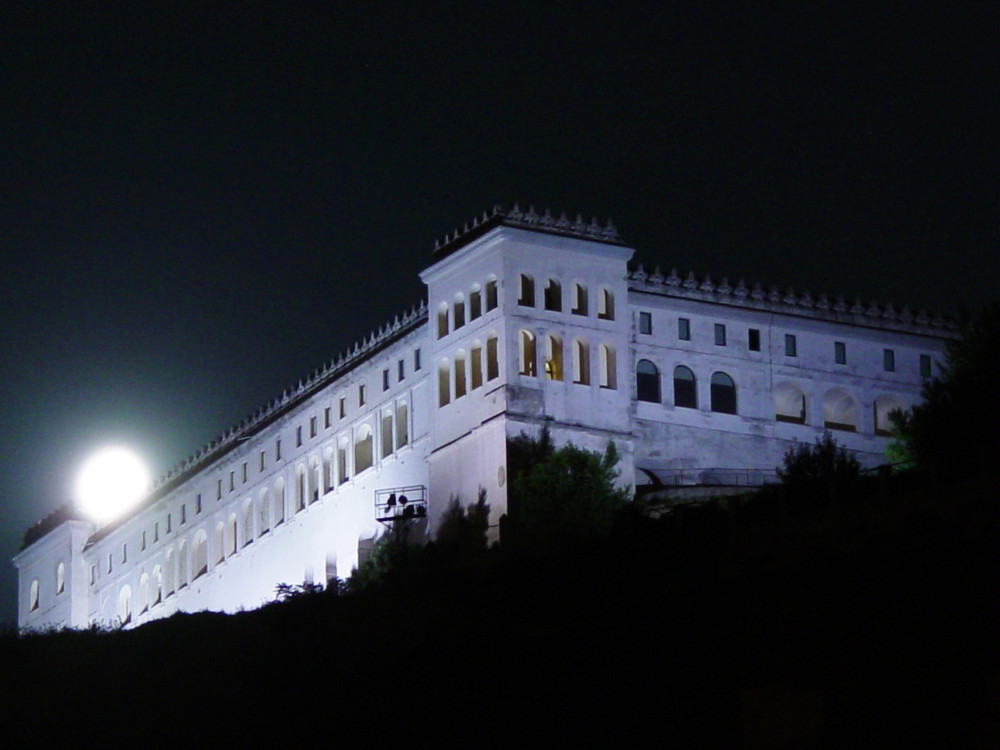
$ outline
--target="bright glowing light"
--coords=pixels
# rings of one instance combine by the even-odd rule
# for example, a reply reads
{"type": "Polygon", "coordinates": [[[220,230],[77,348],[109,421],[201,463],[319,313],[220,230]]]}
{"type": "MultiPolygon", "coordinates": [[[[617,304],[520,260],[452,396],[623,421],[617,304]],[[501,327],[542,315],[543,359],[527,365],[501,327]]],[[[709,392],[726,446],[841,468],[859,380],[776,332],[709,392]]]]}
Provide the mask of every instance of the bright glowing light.
{"type": "Polygon", "coordinates": [[[93,455],[84,465],[76,485],[76,506],[88,518],[98,523],[106,523],[122,515],[137,504],[149,489],[151,477],[141,459],[129,450],[118,447],[108,447],[93,455]]]}

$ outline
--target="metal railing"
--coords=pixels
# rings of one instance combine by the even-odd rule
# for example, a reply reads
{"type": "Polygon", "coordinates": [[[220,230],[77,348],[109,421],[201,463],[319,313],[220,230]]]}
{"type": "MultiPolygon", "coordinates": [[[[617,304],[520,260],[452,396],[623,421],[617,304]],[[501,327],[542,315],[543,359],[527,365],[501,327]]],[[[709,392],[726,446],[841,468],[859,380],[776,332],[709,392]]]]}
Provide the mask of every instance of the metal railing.
{"type": "Polygon", "coordinates": [[[652,481],[652,488],[711,486],[740,487],[759,487],[765,484],[778,482],[775,470],[761,469],[748,469],[711,467],[713,468],[683,469],[641,469],[652,481]]]}

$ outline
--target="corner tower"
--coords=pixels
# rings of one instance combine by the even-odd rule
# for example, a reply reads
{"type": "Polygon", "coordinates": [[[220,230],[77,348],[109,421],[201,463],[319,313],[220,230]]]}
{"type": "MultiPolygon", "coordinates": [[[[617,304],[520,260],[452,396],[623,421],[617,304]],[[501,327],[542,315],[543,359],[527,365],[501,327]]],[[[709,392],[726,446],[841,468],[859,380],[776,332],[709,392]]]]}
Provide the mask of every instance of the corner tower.
{"type": "Polygon", "coordinates": [[[436,245],[434,264],[420,274],[428,289],[429,326],[428,363],[433,373],[429,490],[433,502],[432,527],[453,496],[465,505],[474,501],[482,488],[491,507],[492,526],[507,509],[507,439],[523,432],[536,435],[547,424],[557,446],[571,441],[583,448],[602,451],[612,439],[622,453],[622,482],[631,484],[633,443],[630,413],[629,317],[627,313],[627,263],[634,251],[624,246],[613,225],[551,217],[550,213],[521,212],[516,204],[509,212],[497,207],[436,245]]]}

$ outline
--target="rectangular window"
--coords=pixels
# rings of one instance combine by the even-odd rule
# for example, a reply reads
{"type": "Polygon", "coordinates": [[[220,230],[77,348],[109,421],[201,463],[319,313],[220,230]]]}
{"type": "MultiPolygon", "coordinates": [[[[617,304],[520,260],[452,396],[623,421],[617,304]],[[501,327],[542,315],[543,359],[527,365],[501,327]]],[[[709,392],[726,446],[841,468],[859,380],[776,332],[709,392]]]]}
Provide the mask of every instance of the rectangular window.
{"type": "Polygon", "coordinates": [[[127,563],[128,556],[127,555],[127,543],[122,543],[122,553],[121,551],[122,558],[122,562],[123,564],[127,563]]]}
{"type": "Polygon", "coordinates": [[[186,523],[186,504],[182,504],[181,507],[181,518],[180,522],[182,525],[186,523]]]}
{"type": "Polygon", "coordinates": [[[686,318],[678,318],[678,339],[684,341],[690,341],[691,337],[690,326],[690,320],[686,318]]]}
{"type": "Polygon", "coordinates": [[[241,467],[242,475],[242,483],[246,483],[248,480],[248,462],[243,462],[241,467]]]}
{"type": "Polygon", "coordinates": [[[235,471],[230,469],[229,476],[229,490],[230,492],[234,491],[235,485],[235,471]]]}
{"type": "Polygon", "coordinates": [[[92,564],[90,570],[90,584],[93,585],[96,583],[97,575],[97,564],[92,564]]]}
{"type": "Polygon", "coordinates": [[[358,398],[359,406],[364,406],[366,401],[365,385],[361,383],[358,387],[358,398]]]}
{"type": "Polygon", "coordinates": [[[399,359],[397,363],[397,378],[400,382],[404,380],[405,376],[405,363],[403,359],[399,359]]]}
{"type": "Polygon", "coordinates": [[[652,316],[650,312],[639,312],[639,333],[648,335],[652,333],[652,316]]]}
{"type": "Polygon", "coordinates": [[[421,368],[421,350],[418,348],[414,350],[414,370],[418,372],[421,368]]]}
{"type": "Polygon", "coordinates": [[[112,555],[110,552],[107,556],[107,573],[111,573],[113,570],[113,562],[112,555]]]}
{"type": "Polygon", "coordinates": [[[347,413],[347,408],[346,397],[341,396],[339,400],[339,415],[340,419],[345,418],[347,413]]]}
{"type": "Polygon", "coordinates": [[[298,426],[296,429],[296,447],[301,447],[303,442],[302,435],[302,426],[298,426]]]}
{"type": "Polygon", "coordinates": [[[389,369],[385,368],[382,372],[382,383],[383,391],[387,391],[390,386],[390,376],[389,369]]]}
{"type": "Polygon", "coordinates": [[[145,551],[147,547],[147,533],[144,529],[141,533],[141,551],[145,551]]]}
{"type": "Polygon", "coordinates": [[[890,349],[884,349],[883,356],[883,362],[884,370],[888,372],[895,372],[895,365],[894,350],[890,349]]]}
{"type": "Polygon", "coordinates": [[[172,514],[168,513],[167,515],[166,528],[166,533],[168,534],[172,532],[172,514]]]}
{"type": "Polygon", "coordinates": [[[835,363],[841,365],[846,364],[846,342],[835,341],[834,345],[835,363]]]}
{"type": "Polygon", "coordinates": [[[221,500],[222,498],[222,480],[221,478],[217,480],[217,500],[221,500]]]}
{"type": "Polygon", "coordinates": [[[920,375],[924,378],[930,378],[932,374],[931,358],[930,355],[925,354],[921,354],[919,359],[920,375]]]}
{"type": "Polygon", "coordinates": [[[331,411],[331,407],[327,406],[324,410],[324,428],[327,429],[331,427],[332,421],[331,411]]]}
{"type": "Polygon", "coordinates": [[[716,323],[714,326],[714,330],[715,346],[726,346],[726,329],[725,325],[716,323]]]}
{"type": "Polygon", "coordinates": [[[759,329],[749,329],[748,334],[748,347],[750,351],[760,351],[761,344],[760,339],[760,333],[759,329]]]}
{"type": "Polygon", "coordinates": [[[159,522],[155,522],[154,525],[154,543],[159,541],[159,522]]]}
{"type": "Polygon", "coordinates": [[[311,416],[309,421],[310,431],[310,437],[315,438],[317,434],[317,419],[315,416],[311,416]]]}
{"type": "Polygon", "coordinates": [[[797,347],[796,336],[792,334],[785,334],[784,338],[785,346],[785,356],[792,357],[797,357],[797,347]]]}
{"type": "Polygon", "coordinates": [[[196,496],[196,514],[200,514],[202,511],[202,496],[199,492],[196,496]]]}

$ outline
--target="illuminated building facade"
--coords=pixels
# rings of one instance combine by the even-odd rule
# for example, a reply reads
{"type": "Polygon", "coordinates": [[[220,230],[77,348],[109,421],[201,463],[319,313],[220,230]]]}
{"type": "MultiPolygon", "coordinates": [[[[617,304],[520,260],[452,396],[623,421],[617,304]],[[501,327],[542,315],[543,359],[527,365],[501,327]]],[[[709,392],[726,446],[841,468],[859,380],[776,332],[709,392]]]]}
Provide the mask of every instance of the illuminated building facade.
{"type": "Polygon", "coordinates": [[[405,513],[420,533],[431,533],[451,498],[471,502],[485,488],[495,530],[507,502],[507,438],[548,425],[555,441],[602,451],[613,440],[620,451],[622,484],[643,485],[730,476],[751,484],[770,478],[788,447],[813,440],[827,428],[868,467],[884,461],[889,411],[914,404],[954,331],[945,321],[884,306],[660,273],[627,267],[632,255],[613,227],[520,211],[516,208],[484,215],[436,246],[432,265],[421,274],[429,301],[392,322],[198,451],[160,480],[136,511],[99,529],[62,511],[30,530],[15,563],[19,570],[19,626],[26,627],[122,622],[130,626],[181,611],[250,609],[272,600],[278,583],[324,582],[333,576],[347,577],[390,518],[405,513]]]}

